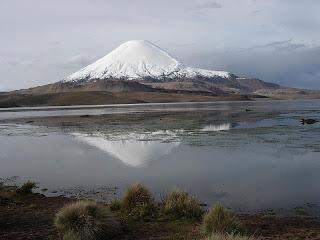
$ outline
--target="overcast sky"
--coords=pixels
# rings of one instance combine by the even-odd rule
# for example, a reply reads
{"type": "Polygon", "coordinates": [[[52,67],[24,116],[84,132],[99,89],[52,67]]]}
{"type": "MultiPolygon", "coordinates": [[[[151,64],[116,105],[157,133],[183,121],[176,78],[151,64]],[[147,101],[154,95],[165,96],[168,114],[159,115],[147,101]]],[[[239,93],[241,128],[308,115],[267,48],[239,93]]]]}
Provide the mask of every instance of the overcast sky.
{"type": "Polygon", "coordinates": [[[123,42],[133,39],[146,39],[167,50],[184,64],[216,70],[229,71],[240,76],[255,77],[268,81],[290,86],[316,89],[320,89],[320,0],[157,0],[27,0],[0,0],[0,91],[22,88],[58,81],[82,67],[103,56],[123,42]]]}

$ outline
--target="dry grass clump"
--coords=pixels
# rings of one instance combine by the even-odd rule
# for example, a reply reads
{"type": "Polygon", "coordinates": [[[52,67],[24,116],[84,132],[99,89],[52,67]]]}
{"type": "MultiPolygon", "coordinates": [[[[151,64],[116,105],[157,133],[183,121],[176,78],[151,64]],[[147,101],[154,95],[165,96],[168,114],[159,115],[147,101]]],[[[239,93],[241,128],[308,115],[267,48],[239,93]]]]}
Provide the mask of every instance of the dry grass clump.
{"type": "MultiPolygon", "coordinates": [[[[157,216],[158,212],[156,205],[152,196],[148,189],[146,188],[141,184],[134,184],[127,189],[127,191],[124,196],[120,203],[121,209],[127,216],[137,220],[148,220],[157,216]]],[[[119,207],[119,203],[114,202],[110,207],[115,208],[119,207]]]]}
{"type": "Polygon", "coordinates": [[[189,219],[200,219],[203,213],[203,210],[199,202],[195,197],[189,196],[189,194],[185,192],[181,191],[176,191],[169,193],[165,198],[163,202],[163,208],[164,214],[168,216],[172,219],[180,219],[184,218],[189,219]]]}
{"type": "Polygon", "coordinates": [[[226,234],[218,233],[214,233],[209,237],[205,239],[208,240],[260,240],[252,236],[246,236],[234,234],[226,234]]]}
{"type": "Polygon", "coordinates": [[[33,189],[36,188],[36,183],[33,182],[28,180],[28,181],[24,183],[19,187],[16,189],[16,193],[21,194],[31,194],[33,189]]]}
{"type": "Polygon", "coordinates": [[[120,211],[122,207],[122,202],[120,200],[116,199],[115,199],[111,201],[108,206],[109,206],[109,209],[113,212],[120,211]]]}
{"type": "Polygon", "coordinates": [[[0,198],[6,198],[10,199],[15,198],[19,198],[23,197],[28,196],[34,192],[32,190],[37,187],[35,182],[29,181],[28,181],[24,183],[20,186],[15,182],[15,178],[4,178],[6,179],[0,178],[0,198]]]}
{"type": "Polygon", "coordinates": [[[222,205],[219,204],[214,207],[210,209],[208,213],[204,216],[203,223],[204,229],[206,234],[210,236],[211,234],[216,233],[237,233],[241,231],[241,225],[235,214],[230,211],[222,206],[222,205]]]}
{"type": "Polygon", "coordinates": [[[121,228],[120,224],[111,214],[106,207],[104,207],[94,202],[88,201],[78,201],[65,206],[56,214],[54,223],[57,228],[62,235],[64,240],[85,240],[108,239],[112,239],[119,236],[121,232],[121,228]]]}
{"type": "Polygon", "coordinates": [[[126,209],[132,209],[140,205],[145,204],[149,204],[154,202],[153,198],[151,194],[147,188],[146,188],[141,184],[134,184],[129,187],[122,200],[122,206],[126,209]]]}
{"type": "Polygon", "coordinates": [[[158,205],[153,202],[154,203],[142,204],[138,205],[129,212],[128,217],[134,219],[132,220],[136,220],[151,221],[157,219],[159,212],[158,205]]]}

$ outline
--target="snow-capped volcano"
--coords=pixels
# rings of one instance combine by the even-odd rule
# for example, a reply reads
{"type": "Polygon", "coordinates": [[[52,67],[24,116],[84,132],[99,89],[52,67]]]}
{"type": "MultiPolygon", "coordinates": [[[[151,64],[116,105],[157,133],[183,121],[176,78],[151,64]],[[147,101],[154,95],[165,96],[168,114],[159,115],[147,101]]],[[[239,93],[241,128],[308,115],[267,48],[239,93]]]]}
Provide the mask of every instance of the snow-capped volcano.
{"type": "Polygon", "coordinates": [[[67,77],[64,81],[67,82],[73,82],[81,80],[102,79],[108,79],[108,78],[133,80],[134,79],[153,78],[157,79],[162,78],[169,78],[184,77],[188,78],[203,77],[216,77],[229,78],[231,73],[220,71],[203,70],[203,69],[187,67],[174,58],[167,52],[149,41],[143,40],[132,40],[122,44],[117,48],[102,58],[67,77]]]}
{"type": "Polygon", "coordinates": [[[0,106],[11,107],[15,106],[46,105],[116,104],[133,103],[168,102],[175,102],[179,101],[188,102],[226,100],[248,100],[250,95],[255,96],[283,98],[300,96],[304,98],[309,96],[318,98],[320,93],[299,89],[288,88],[272,83],[265,82],[259,79],[239,77],[228,72],[207,70],[185,66],[164,50],[148,41],[140,40],[134,40],[124,43],[104,57],[62,80],[55,83],[19,90],[0,96],[0,106]]]}

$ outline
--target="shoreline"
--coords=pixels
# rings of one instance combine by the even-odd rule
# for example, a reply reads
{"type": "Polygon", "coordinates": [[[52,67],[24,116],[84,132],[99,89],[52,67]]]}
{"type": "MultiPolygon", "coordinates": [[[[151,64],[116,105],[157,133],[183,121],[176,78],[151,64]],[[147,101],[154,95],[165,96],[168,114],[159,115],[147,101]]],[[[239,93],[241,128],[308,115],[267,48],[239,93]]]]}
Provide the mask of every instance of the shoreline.
{"type": "Polygon", "coordinates": [[[242,100],[226,100],[204,101],[196,101],[174,102],[158,102],[136,103],[130,103],[108,104],[98,104],[70,105],[56,105],[34,106],[12,107],[0,107],[0,113],[4,112],[35,111],[39,111],[62,110],[77,110],[96,109],[113,108],[117,107],[122,108],[136,107],[147,106],[171,106],[178,105],[176,106],[187,105],[193,105],[197,104],[203,105],[208,104],[239,103],[263,102],[299,102],[316,101],[320,101],[320,98],[310,99],[286,99],[264,98],[256,98],[258,99],[242,100]]]}
{"type": "Polygon", "coordinates": [[[206,102],[185,102],[163,103],[148,103],[126,104],[89,105],[65,106],[51,106],[34,107],[12,108],[0,108],[0,123],[33,123],[37,120],[46,118],[49,120],[67,118],[72,118],[84,121],[91,119],[102,117],[122,115],[143,114],[175,114],[197,112],[211,112],[213,111],[238,112],[249,116],[253,114],[257,114],[269,109],[273,113],[279,112],[297,111],[301,110],[306,111],[310,111],[317,110],[312,103],[320,102],[320,99],[314,100],[309,100],[305,99],[301,100],[285,100],[263,99],[265,100],[249,101],[228,101],[206,102]],[[270,103],[276,104],[273,110],[269,108],[270,103]],[[295,108],[295,104],[298,104],[299,108],[295,108]]]}
{"type": "Polygon", "coordinates": [[[92,91],[87,92],[72,92],[52,93],[37,95],[16,94],[0,95],[0,108],[20,107],[57,106],[87,105],[121,104],[153,103],[164,103],[187,102],[226,101],[231,100],[235,101],[242,100],[249,100],[251,99],[250,95],[240,95],[234,94],[222,96],[216,95],[207,95],[184,93],[173,93],[151,92],[118,92],[114,93],[110,92],[92,91]]]}

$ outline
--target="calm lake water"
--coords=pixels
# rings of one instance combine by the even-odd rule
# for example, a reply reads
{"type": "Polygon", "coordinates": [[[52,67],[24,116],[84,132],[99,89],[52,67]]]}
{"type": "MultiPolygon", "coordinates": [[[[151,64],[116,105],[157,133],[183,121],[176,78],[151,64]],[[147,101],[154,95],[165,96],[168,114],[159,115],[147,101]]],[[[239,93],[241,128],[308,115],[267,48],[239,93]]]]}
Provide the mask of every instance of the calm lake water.
{"type": "Polygon", "coordinates": [[[44,194],[95,198],[101,200],[106,200],[120,196],[128,185],[137,182],[143,182],[158,197],[171,190],[178,189],[186,190],[209,205],[219,202],[238,211],[259,211],[272,208],[280,212],[287,212],[296,207],[301,206],[312,209],[313,213],[318,214],[320,203],[320,124],[300,125],[300,118],[311,118],[320,119],[320,100],[307,100],[305,101],[267,101],[171,104],[121,105],[49,108],[0,109],[0,177],[19,176],[18,182],[30,179],[39,183],[40,188],[49,188],[44,194]]]}

